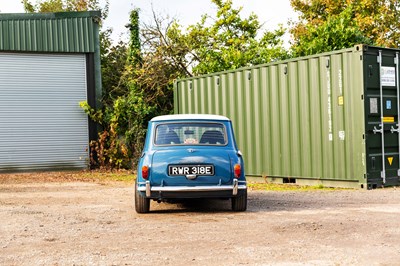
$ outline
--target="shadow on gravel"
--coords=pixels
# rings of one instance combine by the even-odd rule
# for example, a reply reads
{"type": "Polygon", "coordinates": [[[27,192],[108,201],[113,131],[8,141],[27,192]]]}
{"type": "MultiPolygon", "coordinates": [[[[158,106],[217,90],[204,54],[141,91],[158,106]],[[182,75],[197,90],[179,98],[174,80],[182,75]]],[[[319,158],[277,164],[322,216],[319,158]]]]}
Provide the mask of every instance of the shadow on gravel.
{"type": "MultiPolygon", "coordinates": [[[[344,191],[322,192],[317,191],[305,192],[285,192],[253,192],[249,193],[247,212],[267,212],[290,211],[301,211],[314,210],[312,211],[331,209],[339,209],[345,207],[359,206],[361,204],[375,202],[374,198],[368,197],[364,191],[344,191]]],[[[231,200],[205,199],[193,199],[170,203],[161,203],[151,202],[151,213],[181,213],[188,212],[211,213],[224,213],[229,212],[234,213],[231,209],[231,200]]]]}
{"type": "MultiPolygon", "coordinates": [[[[247,213],[269,212],[294,211],[304,211],[323,212],[327,210],[338,210],[346,208],[355,208],[377,204],[398,204],[400,201],[400,190],[396,189],[381,189],[379,190],[343,190],[321,191],[249,191],[248,196],[247,213]]],[[[236,213],[231,210],[231,201],[219,199],[193,199],[171,203],[162,203],[152,202],[150,211],[154,213],[183,213],[187,212],[208,213],[236,213]]]]}
{"type": "Polygon", "coordinates": [[[173,202],[160,202],[162,203],[152,202],[151,205],[151,213],[180,213],[191,212],[206,213],[210,213],[231,212],[231,201],[226,199],[222,200],[216,199],[187,199],[185,200],[181,200],[173,202]]]}
{"type": "Polygon", "coordinates": [[[248,211],[253,212],[266,212],[289,211],[298,211],[335,209],[339,209],[345,207],[358,206],[363,203],[367,203],[366,195],[361,191],[341,191],[318,191],[296,192],[287,191],[279,192],[259,192],[249,193],[250,195],[248,203],[248,211]]]}

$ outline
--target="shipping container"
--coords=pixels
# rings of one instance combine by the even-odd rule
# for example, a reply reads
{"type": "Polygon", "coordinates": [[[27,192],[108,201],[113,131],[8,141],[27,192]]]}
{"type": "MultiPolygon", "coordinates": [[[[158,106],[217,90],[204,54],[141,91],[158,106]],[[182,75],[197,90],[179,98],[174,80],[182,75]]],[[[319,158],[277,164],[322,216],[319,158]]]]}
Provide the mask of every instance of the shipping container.
{"type": "Polygon", "coordinates": [[[232,119],[238,144],[244,155],[247,176],[260,177],[269,182],[306,184],[310,185],[321,184],[327,186],[370,188],[400,185],[399,146],[399,50],[360,45],[347,49],[304,57],[179,80],[174,84],[174,106],[176,114],[217,114],[226,116],[232,119]]]}

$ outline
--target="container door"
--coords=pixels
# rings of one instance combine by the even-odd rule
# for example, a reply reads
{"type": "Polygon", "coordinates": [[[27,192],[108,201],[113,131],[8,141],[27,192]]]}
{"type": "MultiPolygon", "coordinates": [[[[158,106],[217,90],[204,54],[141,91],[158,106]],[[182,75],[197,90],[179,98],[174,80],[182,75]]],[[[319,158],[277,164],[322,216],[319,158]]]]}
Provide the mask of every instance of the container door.
{"type": "Polygon", "coordinates": [[[366,101],[366,135],[368,184],[373,187],[382,186],[398,185],[400,173],[399,160],[399,120],[399,69],[398,65],[399,61],[399,54],[392,51],[385,50],[384,54],[381,50],[380,52],[365,56],[366,66],[365,70],[366,84],[365,103],[366,101]]]}

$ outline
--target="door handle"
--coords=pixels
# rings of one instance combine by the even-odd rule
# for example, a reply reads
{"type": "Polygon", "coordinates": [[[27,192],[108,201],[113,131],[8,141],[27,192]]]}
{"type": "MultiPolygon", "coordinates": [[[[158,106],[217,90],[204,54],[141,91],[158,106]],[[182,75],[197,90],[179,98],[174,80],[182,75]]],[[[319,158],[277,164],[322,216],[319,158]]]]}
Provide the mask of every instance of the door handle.
{"type": "Polygon", "coordinates": [[[378,125],[380,126],[380,129],[376,128],[376,126],[374,126],[373,132],[374,134],[379,133],[383,134],[381,133],[383,133],[383,129],[382,124],[378,125]]]}
{"type": "Polygon", "coordinates": [[[390,133],[398,132],[399,133],[400,132],[399,127],[398,123],[397,125],[396,123],[397,128],[394,128],[392,125],[390,131],[392,132],[390,133]]]}

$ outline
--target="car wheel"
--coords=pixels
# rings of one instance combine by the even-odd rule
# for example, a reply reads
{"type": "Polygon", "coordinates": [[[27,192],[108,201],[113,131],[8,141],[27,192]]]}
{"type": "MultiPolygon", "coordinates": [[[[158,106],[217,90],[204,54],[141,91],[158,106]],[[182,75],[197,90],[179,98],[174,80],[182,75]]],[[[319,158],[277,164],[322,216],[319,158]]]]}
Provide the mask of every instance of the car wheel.
{"type": "Polygon", "coordinates": [[[143,196],[142,196],[140,192],[138,192],[138,188],[137,181],[135,181],[135,209],[137,213],[148,213],[150,210],[150,199],[143,196]]]}
{"type": "Polygon", "coordinates": [[[235,211],[239,212],[240,211],[246,211],[247,207],[247,189],[245,189],[243,193],[242,193],[238,196],[231,199],[232,206],[232,210],[235,211]]]}

